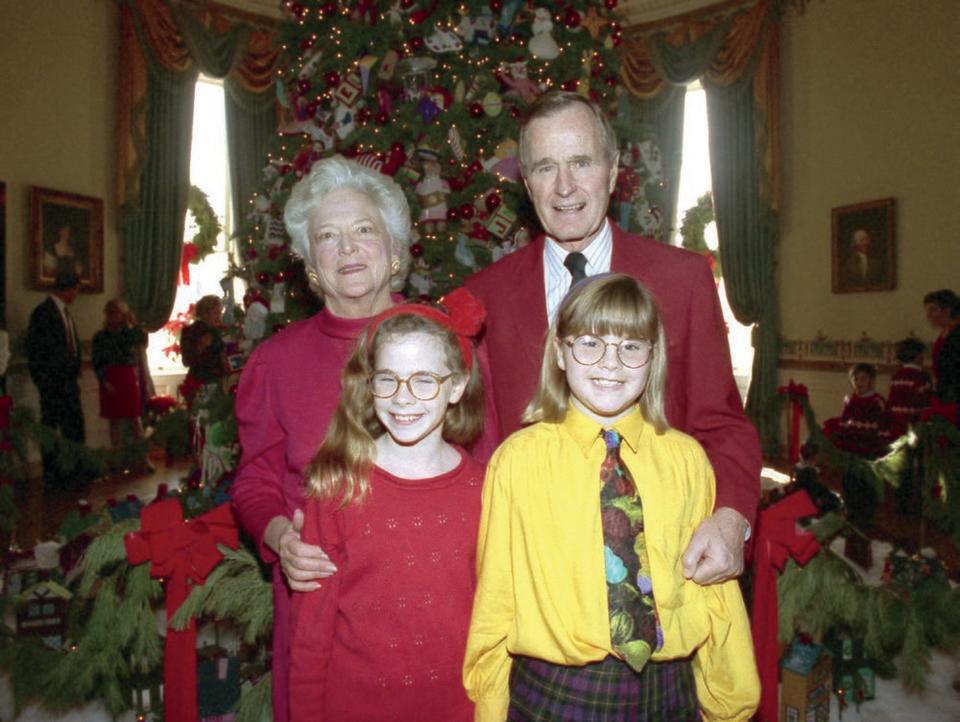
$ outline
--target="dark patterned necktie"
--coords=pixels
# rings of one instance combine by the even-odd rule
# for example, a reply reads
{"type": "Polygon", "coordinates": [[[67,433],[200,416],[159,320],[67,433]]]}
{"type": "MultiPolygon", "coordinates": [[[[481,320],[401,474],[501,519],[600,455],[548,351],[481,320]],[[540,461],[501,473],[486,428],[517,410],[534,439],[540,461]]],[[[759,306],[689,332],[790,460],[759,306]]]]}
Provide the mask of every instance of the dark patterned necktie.
{"type": "Polygon", "coordinates": [[[571,287],[578,282],[586,278],[585,270],[587,263],[587,259],[582,253],[576,252],[570,252],[563,261],[565,266],[571,274],[571,287]]]}
{"type": "Polygon", "coordinates": [[[68,308],[64,305],[63,309],[65,320],[65,324],[68,348],[71,358],[76,358],[77,352],[75,330],[73,320],[68,308]]]}
{"type": "Polygon", "coordinates": [[[612,643],[615,650],[631,668],[638,672],[643,669],[653,652],[662,646],[663,637],[655,605],[648,557],[645,543],[642,505],[629,471],[620,459],[620,435],[614,430],[604,430],[602,434],[607,448],[607,454],[600,471],[601,489],[601,507],[605,564],[612,643]]]}

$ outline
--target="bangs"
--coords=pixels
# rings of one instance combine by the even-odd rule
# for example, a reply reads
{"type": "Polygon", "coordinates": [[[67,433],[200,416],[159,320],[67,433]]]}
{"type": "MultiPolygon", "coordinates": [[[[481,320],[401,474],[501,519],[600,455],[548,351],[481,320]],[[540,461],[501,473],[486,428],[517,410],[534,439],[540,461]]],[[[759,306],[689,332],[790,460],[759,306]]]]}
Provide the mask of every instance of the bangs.
{"type": "Polygon", "coordinates": [[[613,335],[622,338],[645,339],[655,343],[659,334],[659,320],[652,297],[647,293],[632,279],[618,276],[604,283],[594,283],[584,289],[572,303],[567,304],[558,320],[558,337],[588,335],[613,335]]]}

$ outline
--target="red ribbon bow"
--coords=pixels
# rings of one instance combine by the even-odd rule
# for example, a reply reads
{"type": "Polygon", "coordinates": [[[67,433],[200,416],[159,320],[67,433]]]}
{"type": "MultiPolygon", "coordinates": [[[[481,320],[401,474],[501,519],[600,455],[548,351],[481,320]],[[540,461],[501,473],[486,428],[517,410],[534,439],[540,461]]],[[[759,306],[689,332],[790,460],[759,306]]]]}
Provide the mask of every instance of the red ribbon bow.
{"type": "MultiPolygon", "coordinates": [[[[148,505],[141,513],[141,531],[128,534],[124,540],[129,562],[134,565],[151,561],[150,576],[166,578],[166,611],[167,623],[186,599],[193,585],[202,585],[211,571],[217,566],[222,556],[216,544],[223,544],[235,550],[240,540],[231,505],[225,504],[184,523],[180,502],[174,498],[148,505]]],[[[165,718],[170,722],[197,722],[199,718],[197,702],[196,620],[191,620],[188,627],[181,631],[167,629],[164,654],[165,718]]]]}
{"type": "Polygon", "coordinates": [[[467,370],[471,370],[473,362],[473,349],[470,338],[477,335],[480,331],[486,316],[485,306],[466,288],[458,288],[440,299],[438,305],[414,302],[402,304],[389,308],[374,319],[367,330],[367,338],[372,339],[379,325],[385,320],[394,316],[405,314],[412,314],[424,316],[452,330],[457,337],[467,370]]]}
{"type": "Polygon", "coordinates": [[[809,398],[807,387],[802,384],[797,384],[791,379],[787,386],[778,387],[778,393],[787,395],[790,400],[791,410],[789,445],[789,456],[791,463],[796,463],[800,457],[799,450],[800,446],[799,435],[803,411],[800,400],[809,398]]]}
{"type": "Polygon", "coordinates": [[[754,578],[751,627],[761,688],[760,705],[755,718],[759,722],[778,722],[778,671],[779,667],[777,573],[782,571],[788,559],[792,557],[803,567],[819,550],[819,544],[811,533],[797,530],[797,519],[817,513],[817,508],[804,490],[788,496],[759,513],[753,555],[754,578]]]}
{"type": "Polygon", "coordinates": [[[190,274],[189,265],[197,260],[199,253],[197,246],[193,242],[189,242],[182,245],[180,276],[180,285],[188,285],[190,282],[190,274]]]}
{"type": "Polygon", "coordinates": [[[931,399],[930,406],[922,411],[919,416],[919,420],[923,422],[927,422],[938,416],[946,420],[953,425],[957,425],[958,413],[958,405],[955,403],[942,403],[935,397],[931,399]]]}

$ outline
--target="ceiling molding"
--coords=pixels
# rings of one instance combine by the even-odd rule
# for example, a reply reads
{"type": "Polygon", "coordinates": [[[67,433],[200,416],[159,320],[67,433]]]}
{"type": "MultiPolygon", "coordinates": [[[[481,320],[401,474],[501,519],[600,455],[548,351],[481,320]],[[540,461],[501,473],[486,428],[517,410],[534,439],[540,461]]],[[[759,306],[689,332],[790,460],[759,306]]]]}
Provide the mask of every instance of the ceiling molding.
{"type": "Polygon", "coordinates": [[[626,27],[646,24],[673,17],[683,15],[714,5],[718,5],[718,0],[622,0],[618,6],[617,11],[622,20],[622,24],[626,27]]]}

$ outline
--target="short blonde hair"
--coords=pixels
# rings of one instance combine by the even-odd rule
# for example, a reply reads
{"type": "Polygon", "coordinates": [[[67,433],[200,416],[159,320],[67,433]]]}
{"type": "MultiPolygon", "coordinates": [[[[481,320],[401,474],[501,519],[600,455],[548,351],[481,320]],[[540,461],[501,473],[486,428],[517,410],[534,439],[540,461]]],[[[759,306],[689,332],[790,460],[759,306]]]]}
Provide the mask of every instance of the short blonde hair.
{"type": "Polygon", "coordinates": [[[570,392],[565,373],[558,365],[557,352],[561,339],[587,334],[619,336],[623,338],[647,339],[652,345],[647,383],[638,403],[645,419],[661,434],[669,428],[664,409],[667,367],[665,337],[658,309],[651,293],[631,276],[624,274],[602,274],[579,282],[565,297],[547,333],[539,384],[534,396],[523,414],[523,423],[563,421],[569,404],[570,392]]]}

